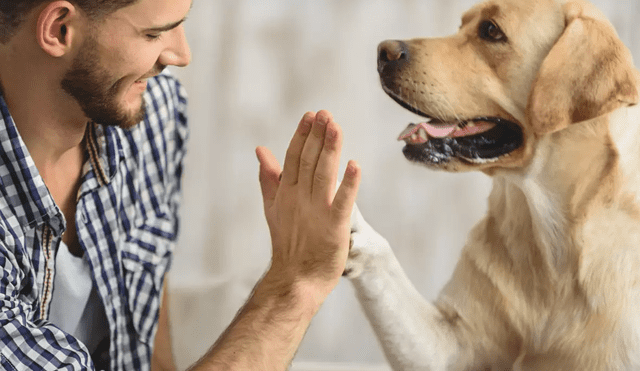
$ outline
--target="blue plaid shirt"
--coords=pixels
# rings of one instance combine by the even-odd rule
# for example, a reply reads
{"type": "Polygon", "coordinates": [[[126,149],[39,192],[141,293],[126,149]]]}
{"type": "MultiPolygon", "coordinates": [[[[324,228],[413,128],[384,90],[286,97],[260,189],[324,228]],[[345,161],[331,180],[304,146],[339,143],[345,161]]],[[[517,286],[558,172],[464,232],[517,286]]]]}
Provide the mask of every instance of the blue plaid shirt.
{"type": "MultiPolygon", "coordinates": [[[[178,81],[166,73],[150,80],[145,96],[147,107],[144,121],[131,130],[89,124],[85,135],[86,157],[76,208],[76,223],[79,241],[91,268],[93,279],[103,303],[109,324],[108,367],[112,370],[149,370],[159,310],[164,275],[168,271],[177,234],[182,164],[187,136],[186,95],[178,81]]],[[[0,95],[0,367],[7,370],[67,370],[96,369],[86,346],[47,320],[53,285],[55,255],[66,225],[63,214],[54,202],[16,128],[3,98],[0,95]]]]}

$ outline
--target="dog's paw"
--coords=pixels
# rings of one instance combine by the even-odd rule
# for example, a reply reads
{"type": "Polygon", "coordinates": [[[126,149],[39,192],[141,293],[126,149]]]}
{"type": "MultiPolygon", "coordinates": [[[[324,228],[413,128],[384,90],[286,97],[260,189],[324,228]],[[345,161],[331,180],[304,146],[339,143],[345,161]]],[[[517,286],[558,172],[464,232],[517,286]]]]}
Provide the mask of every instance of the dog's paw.
{"type": "Polygon", "coordinates": [[[390,246],[387,240],[374,230],[364,219],[357,207],[354,204],[354,209],[351,218],[351,232],[350,251],[343,276],[350,278],[355,278],[361,275],[363,271],[374,266],[376,262],[384,259],[388,254],[392,254],[390,246]]]}

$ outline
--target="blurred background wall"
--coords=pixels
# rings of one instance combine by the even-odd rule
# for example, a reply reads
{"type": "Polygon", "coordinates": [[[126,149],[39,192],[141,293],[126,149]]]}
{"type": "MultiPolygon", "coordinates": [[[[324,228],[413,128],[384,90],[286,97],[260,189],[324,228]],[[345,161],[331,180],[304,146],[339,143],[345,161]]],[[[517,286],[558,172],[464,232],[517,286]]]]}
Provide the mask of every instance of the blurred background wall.
{"type": "MultiPolygon", "coordinates": [[[[359,160],[364,175],[357,204],[370,224],[388,239],[415,286],[428,298],[433,299],[451,274],[468,230],[484,213],[491,180],[480,174],[449,174],[433,172],[406,162],[396,137],[409,123],[420,119],[399,107],[381,91],[376,70],[376,47],[381,40],[441,36],[457,32],[461,14],[476,1],[463,0],[195,0],[186,27],[194,62],[186,69],[175,70],[190,94],[189,114],[192,132],[184,182],[184,198],[181,235],[170,279],[174,348],[179,365],[182,369],[202,356],[233,318],[268,265],[270,257],[270,238],[263,214],[254,147],[267,145],[282,162],[291,135],[304,111],[329,109],[344,129],[343,169],[349,159],[359,160]]],[[[292,370],[388,370],[382,352],[355,298],[351,284],[344,279],[327,300],[311,326],[294,361],[292,370]]],[[[640,56],[640,4],[634,0],[595,0],[596,4],[606,13],[637,60],[640,56]]]]}

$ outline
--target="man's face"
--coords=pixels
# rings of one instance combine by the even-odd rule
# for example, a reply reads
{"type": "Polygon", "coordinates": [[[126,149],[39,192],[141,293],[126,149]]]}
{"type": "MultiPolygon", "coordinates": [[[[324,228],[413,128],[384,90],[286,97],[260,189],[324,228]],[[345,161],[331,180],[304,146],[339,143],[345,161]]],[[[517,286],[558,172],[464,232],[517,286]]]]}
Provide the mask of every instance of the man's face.
{"type": "Polygon", "coordinates": [[[133,5],[123,8],[108,16],[106,20],[95,27],[91,27],[71,67],[64,76],[61,84],[63,89],[77,101],[87,117],[96,123],[130,128],[142,120],[144,113],[144,102],[142,97],[147,85],[146,80],[158,74],[168,65],[185,66],[190,62],[190,53],[181,22],[185,19],[191,5],[191,0],[140,0],[133,5]]]}

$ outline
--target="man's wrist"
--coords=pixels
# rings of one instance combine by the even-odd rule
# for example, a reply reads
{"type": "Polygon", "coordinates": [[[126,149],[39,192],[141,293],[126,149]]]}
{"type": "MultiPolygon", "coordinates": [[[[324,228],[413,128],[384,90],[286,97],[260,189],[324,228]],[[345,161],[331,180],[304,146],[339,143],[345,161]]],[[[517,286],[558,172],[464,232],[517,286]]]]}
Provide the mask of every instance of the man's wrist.
{"type": "Polygon", "coordinates": [[[307,279],[300,277],[290,277],[278,271],[270,269],[264,276],[261,281],[257,284],[250,302],[254,305],[260,306],[265,305],[269,307],[282,305],[295,311],[309,320],[315,315],[328,295],[336,285],[316,280],[307,279]]]}

